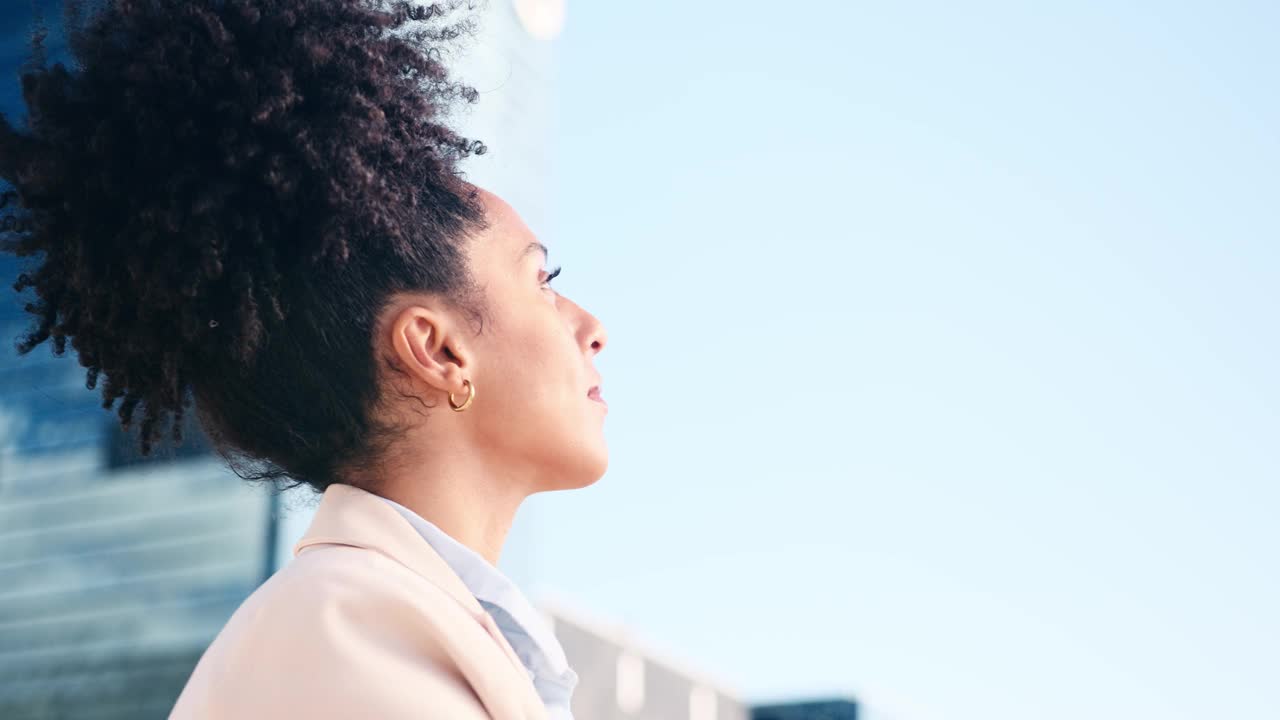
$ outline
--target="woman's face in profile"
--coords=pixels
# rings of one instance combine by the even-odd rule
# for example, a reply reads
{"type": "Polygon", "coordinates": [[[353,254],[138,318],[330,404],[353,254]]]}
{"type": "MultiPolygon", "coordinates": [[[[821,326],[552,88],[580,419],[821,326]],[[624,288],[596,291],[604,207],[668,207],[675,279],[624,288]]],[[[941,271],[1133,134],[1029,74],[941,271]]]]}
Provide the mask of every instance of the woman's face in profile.
{"type": "MultiPolygon", "coordinates": [[[[472,422],[479,446],[504,455],[513,452],[519,465],[547,469],[531,492],[581,487],[597,481],[607,469],[608,456],[603,434],[607,406],[589,395],[590,389],[603,383],[592,361],[606,343],[606,331],[596,317],[556,291],[547,281],[549,270],[542,245],[511,206],[490,192],[479,190],[490,226],[471,239],[470,252],[473,271],[488,298],[489,320],[481,334],[469,340],[478,362],[472,376],[477,392],[471,407],[459,415],[472,422]]],[[[454,396],[458,403],[465,401],[466,393],[454,396]]]]}

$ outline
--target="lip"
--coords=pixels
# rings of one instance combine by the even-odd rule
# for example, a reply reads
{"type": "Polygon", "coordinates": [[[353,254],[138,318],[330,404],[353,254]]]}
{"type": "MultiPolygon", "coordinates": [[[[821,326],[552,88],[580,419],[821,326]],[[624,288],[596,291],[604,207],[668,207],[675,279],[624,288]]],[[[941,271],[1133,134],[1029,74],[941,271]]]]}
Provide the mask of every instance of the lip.
{"type": "Polygon", "coordinates": [[[595,385],[588,392],[588,396],[590,399],[603,405],[607,408],[607,404],[600,393],[600,385],[595,385]]]}

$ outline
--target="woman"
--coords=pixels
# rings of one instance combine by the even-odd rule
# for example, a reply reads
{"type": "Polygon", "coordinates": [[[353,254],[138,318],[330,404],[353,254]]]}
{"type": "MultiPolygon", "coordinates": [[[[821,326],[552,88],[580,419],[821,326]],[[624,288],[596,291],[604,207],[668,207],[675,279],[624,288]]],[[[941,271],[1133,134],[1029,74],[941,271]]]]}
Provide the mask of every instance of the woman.
{"type": "Polygon", "coordinates": [[[141,451],[147,454],[169,418],[175,442],[188,402],[220,455],[246,480],[310,487],[322,495],[316,515],[289,562],[244,601],[203,655],[173,709],[172,718],[358,717],[456,720],[566,718],[576,676],[540,615],[495,567],[520,501],[534,492],[582,487],[597,481],[608,467],[598,375],[591,364],[607,340],[599,320],[549,286],[545,249],[503,200],[462,180],[457,161],[484,147],[455,134],[441,121],[455,100],[475,101],[475,90],[449,80],[440,61],[442,44],[474,28],[450,6],[342,0],[114,0],[90,17],[74,2],[68,6],[68,39],[78,66],[44,68],[40,35],[21,81],[31,127],[20,131],[0,117],[0,177],[12,184],[26,217],[10,252],[43,256],[14,286],[35,289],[37,322],[17,348],[24,354],[49,337],[60,355],[70,339],[93,387],[105,376],[104,402],[127,428],[141,414],[141,451]]]}

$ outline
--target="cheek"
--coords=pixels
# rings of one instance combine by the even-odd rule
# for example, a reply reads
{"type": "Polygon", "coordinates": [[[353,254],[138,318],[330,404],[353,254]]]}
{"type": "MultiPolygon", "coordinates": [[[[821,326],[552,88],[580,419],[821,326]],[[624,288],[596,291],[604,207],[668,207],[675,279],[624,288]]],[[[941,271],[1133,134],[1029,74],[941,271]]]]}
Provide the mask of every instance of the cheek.
{"type": "Polygon", "coordinates": [[[492,329],[483,348],[485,380],[489,386],[490,401],[488,405],[504,417],[494,424],[541,422],[548,413],[561,411],[576,391],[585,398],[586,386],[579,389],[575,386],[586,382],[581,357],[571,329],[547,290],[536,293],[514,293],[497,301],[497,307],[507,310],[490,325],[492,329]]]}
{"type": "Polygon", "coordinates": [[[513,393],[518,393],[530,407],[531,412],[559,412],[579,394],[585,399],[587,387],[577,388],[577,385],[584,383],[581,360],[569,331],[556,317],[545,319],[541,325],[529,324],[510,350],[509,376],[516,380],[517,387],[512,388],[513,393]]]}
{"type": "Polygon", "coordinates": [[[545,331],[539,332],[537,327],[530,323],[522,326],[515,332],[507,334],[497,346],[488,349],[496,362],[486,364],[492,388],[502,395],[500,402],[511,412],[523,415],[527,411],[519,406],[537,405],[543,403],[557,383],[556,379],[562,371],[562,351],[558,342],[545,331]]]}

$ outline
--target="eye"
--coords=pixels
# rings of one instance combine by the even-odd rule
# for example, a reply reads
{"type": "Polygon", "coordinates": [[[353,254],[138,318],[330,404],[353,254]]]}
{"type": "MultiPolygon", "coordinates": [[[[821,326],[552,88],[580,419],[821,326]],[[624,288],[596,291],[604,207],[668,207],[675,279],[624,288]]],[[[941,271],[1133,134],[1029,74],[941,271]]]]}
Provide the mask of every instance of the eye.
{"type": "Polygon", "coordinates": [[[543,284],[547,285],[556,277],[560,274],[562,268],[558,265],[547,277],[543,282],[543,284]]]}

